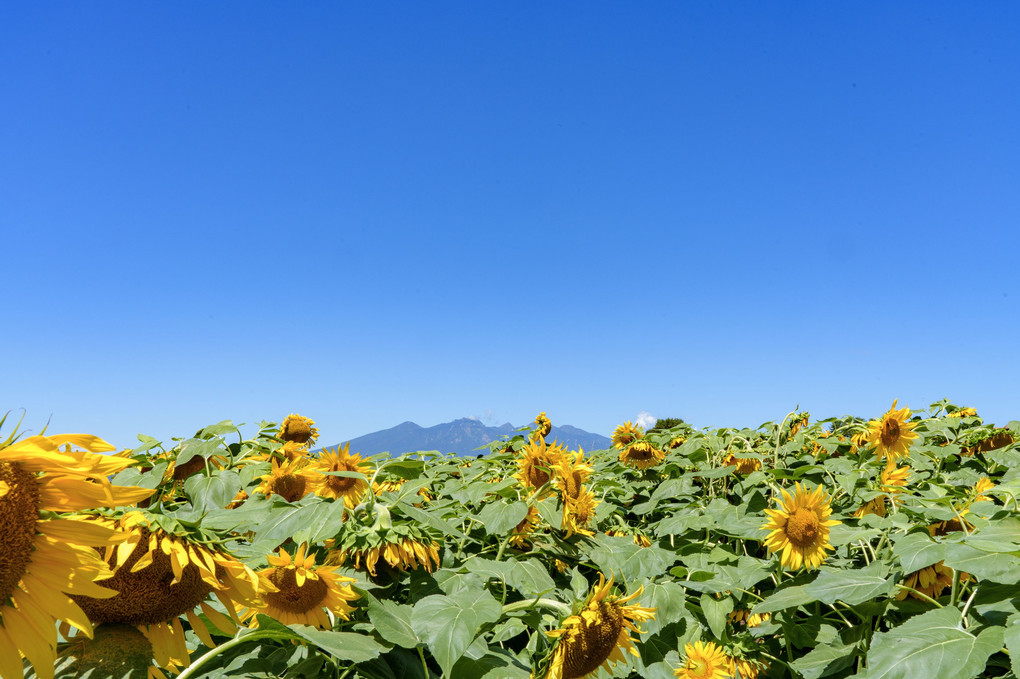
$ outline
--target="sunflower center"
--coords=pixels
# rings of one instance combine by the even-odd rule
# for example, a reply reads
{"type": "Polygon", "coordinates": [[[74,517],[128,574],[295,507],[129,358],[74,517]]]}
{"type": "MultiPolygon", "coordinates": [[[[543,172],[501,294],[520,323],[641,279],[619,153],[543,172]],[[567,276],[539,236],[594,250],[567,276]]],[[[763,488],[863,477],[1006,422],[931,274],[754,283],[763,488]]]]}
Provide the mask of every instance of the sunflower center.
{"type": "Polygon", "coordinates": [[[39,489],[34,473],[25,470],[17,463],[0,462],[0,604],[5,603],[24,574],[31,559],[32,550],[39,510],[39,489]]]}
{"type": "Polygon", "coordinates": [[[894,445],[900,437],[900,427],[898,421],[892,418],[887,418],[883,423],[881,435],[880,439],[882,444],[887,447],[894,445]]]}
{"type": "Polygon", "coordinates": [[[696,656],[688,661],[689,676],[700,677],[706,677],[710,676],[712,668],[711,664],[704,658],[700,656],[696,656]]]}
{"type": "Polygon", "coordinates": [[[817,514],[811,509],[800,507],[791,513],[786,528],[786,533],[791,543],[800,548],[810,547],[815,543],[820,523],[817,514]]]}
{"type": "Polygon", "coordinates": [[[82,638],[71,645],[60,656],[73,656],[77,661],[75,665],[77,672],[74,676],[88,676],[93,669],[96,676],[108,676],[129,677],[144,676],[153,659],[153,653],[151,643],[137,627],[119,624],[105,624],[96,627],[93,640],[82,638]]]}
{"type": "MultiPolygon", "coordinates": [[[[339,494],[343,494],[352,489],[359,480],[355,477],[333,476],[328,476],[327,480],[325,484],[332,492],[339,494]]],[[[340,471],[349,472],[358,471],[355,469],[351,469],[341,465],[335,465],[328,471],[340,471]]]]}
{"type": "MultiPolygon", "coordinates": [[[[305,496],[306,482],[304,478],[290,474],[286,474],[274,478],[269,485],[269,492],[274,493],[282,497],[289,502],[294,502],[305,496]]],[[[341,477],[332,477],[335,478],[343,478],[341,477]]]]}
{"type": "Polygon", "coordinates": [[[267,577],[280,591],[263,595],[266,603],[275,608],[291,613],[299,614],[307,612],[321,605],[328,592],[328,585],[320,578],[313,579],[306,577],[303,585],[298,586],[296,580],[296,572],[294,568],[278,567],[267,577]]]}
{"type": "Polygon", "coordinates": [[[624,618],[622,610],[611,602],[601,601],[594,610],[587,613],[593,618],[588,622],[582,617],[578,634],[560,643],[567,643],[564,659],[564,679],[577,679],[595,671],[610,655],[616,647],[623,627],[624,618]]]}
{"type": "Polygon", "coordinates": [[[122,623],[132,625],[149,625],[170,621],[201,603],[212,591],[212,587],[202,579],[199,568],[191,563],[184,567],[179,582],[171,584],[174,578],[170,557],[157,548],[153,553],[153,563],[133,573],[131,567],[148,551],[149,530],[142,528],[142,538],[124,564],[117,570],[112,578],[96,581],[98,585],[118,591],[118,595],[107,599],[99,599],[78,595],[71,596],[94,623],[122,623]]]}
{"type": "Polygon", "coordinates": [[[550,479],[550,475],[537,464],[533,464],[529,471],[528,478],[533,487],[539,488],[546,484],[550,479]]]}
{"type": "Polygon", "coordinates": [[[651,449],[644,446],[638,446],[636,445],[631,447],[628,456],[633,459],[644,460],[649,459],[652,455],[651,449]]]}
{"type": "Polygon", "coordinates": [[[289,420],[286,424],[284,431],[280,434],[280,438],[285,441],[293,441],[299,443],[306,443],[311,439],[312,435],[311,427],[305,420],[289,420]]]}

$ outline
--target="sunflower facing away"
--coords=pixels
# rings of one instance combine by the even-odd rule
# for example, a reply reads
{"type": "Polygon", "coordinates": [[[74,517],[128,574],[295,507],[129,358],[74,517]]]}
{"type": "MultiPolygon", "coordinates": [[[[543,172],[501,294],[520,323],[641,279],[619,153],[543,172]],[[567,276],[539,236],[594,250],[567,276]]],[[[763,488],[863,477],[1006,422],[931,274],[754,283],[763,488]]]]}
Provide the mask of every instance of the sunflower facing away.
{"type": "Polygon", "coordinates": [[[281,547],[278,556],[268,555],[270,567],[258,573],[278,589],[263,595],[264,606],[250,607],[242,618],[249,621],[252,627],[257,627],[257,613],[265,614],[285,624],[302,624],[315,626],[321,629],[332,629],[332,623],[326,610],[347,621],[354,608],[349,603],[359,597],[349,586],[356,580],[336,573],[337,567],[315,566],[315,555],[306,555],[307,544],[302,544],[293,558],[281,547]]]}
{"type": "Polygon", "coordinates": [[[545,412],[541,412],[536,418],[534,422],[535,426],[534,430],[534,434],[542,438],[543,439],[550,434],[552,425],[551,426],[551,421],[547,416],[545,412]]]}
{"type": "Polygon", "coordinates": [[[895,460],[907,456],[910,445],[918,438],[918,434],[912,431],[916,424],[908,421],[910,417],[910,411],[908,407],[896,409],[897,402],[895,399],[890,409],[880,420],[872,420],[868,425],[867,442],[875,446],[875,453],[879,456],[885,456],[890,460],[895,460]]]}
{"type": "Polygon", "coordinates": [[[73,518],[51,518],[49,512],[65,512],[133,503],[151,496],[153,489],[113,486],[105,479],[134,463],[128,458],[97,454],[115,449],[103,440],[89,435],[70,434],[49,436],[34,436],[0,447],[0,678],[17,679],[23,676],[21,653],[30,661],[40,676],[52,675],[57,643],[56,620],[65,620],[89,636],[94,631],[88,617],[67,595],[110,596],[92,581],[110,574],[109,568],[91,547],[115,545],[121,539],[112,530],[73,518]]]}
{"type": "Polygon", "coordinates": [[[545,679],[577,679],[589,676],[601,667],[609,668],[609,664],[624,660],[623,650],[635,656],[639,655],[629,631],[642,632],[634,623],[654,619],[656,609],[626,604],[641,594],[643,586],[624,598],[610,594],[613,582],[612,578],[607,582],[600,572],[599,582],[592,590],[580,612],[563,620],[560,628],[546,633],[557,640],[545,679]]]}
{"type": "Polygon", "coordinates": [[[633,468],[641,470],[647,469],[656,465],[663,461],[665,457],[663,451],[656,447],[646,440],[640,439],[628,445],[619,455],[619,461],[624,464],[633,468]]]}
{"type": "Polygon", "coordinates": [[[722,649],[713,642],[706,642],[698,641],[693,644],[686,644],[684,664],[674,671],[675,676],[684,679],[728,679],[732,676],[731,671],[731,660],[722,649]]]}
{"type": "Polygon", "coordinates": [[[190,660],[180,616],[185,615],[196,635],[208,646],[215,646],[205,625],[192,609],[198,608],[225,635],[234,635],[239,620],[235,605],[251,606],[257,604],[259,593],[273,590],[272,585],[260,579],[253,571],[227,554],[183,535],[176,535],[152,526],[142,513],[134,511],[115,519],[94,516],[92,524],[115,529],[125,539],[115,547],[100,549],[100,553],[113,571],[112,576],[97,581],[103,598],[92,595],[74,595],[73,599],[94,623],[112,623],[136,626],[150,642],[156,663],[171,670],[189,664],[190,660]],[[229,614],[229,618],[210,606],[206,601],[211,593],[217,597],[229,614]]]}
{"type": "Polygon", "coordinates": [[[292,442],[306,446],[311,446],[317,440],[319,432],[314,426],[315,422],[310,419],[297,414],[290,414],[285,418],[277,435],[278,438],[286,442],[292,442]]]}
{"type": "Polygon", "coordinates": [[[330,451],[326,450],[321,453],[317,465],[313,468],[321,473],[313,485],[314,492],[321,497],[341,499],[348,508],[354,508],[369,488],[367,479],[346,476],[330,475],[329,472],[349,472],[358,473],[368,476],[373,470],[370,464],[364,463],[360,454],[349,455],[349,443],[330,451]]]}
{"type": "Polygon", "coordinates": [[[612,435],[613,446],[622,449],[642,437],[644,433],[642,428],[634,424],[629,421],[625,421],[622,425],[618,426],[614,431],[612,435]]]}
{"type": "Polygon", "coordinates": [[[842,522],[829,519],[831,509],[827,495],[820,485],[811,493],[798,482],[793,496],[783,488],[783,501],[779,510],[766,509],[765,513],[771,517],[761,529],[771,531],[764,541],[770,552],[780,552],[782,567],[794,570],[804,567],[809,570],[817,568],[826,558],[825,549],[833,549],[829,542],[829,528],[842,522]]]}

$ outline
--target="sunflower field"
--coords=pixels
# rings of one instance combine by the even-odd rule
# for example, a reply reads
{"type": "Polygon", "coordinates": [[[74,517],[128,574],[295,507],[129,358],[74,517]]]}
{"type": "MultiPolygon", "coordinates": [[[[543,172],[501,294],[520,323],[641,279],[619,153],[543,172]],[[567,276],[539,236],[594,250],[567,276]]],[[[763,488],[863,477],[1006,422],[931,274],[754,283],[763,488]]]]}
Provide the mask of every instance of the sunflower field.
{"type": "Polygon", "coordinates": [[[1012,677],[1020,676],[1020,421],[996,428],[973,411],[943,400],[918,413],[895,404],[884,414],[813,421],[802,411],[753,429],[643,429],[625,421],[613,434],[613,448],[599,451],[568,450],[549,439],[551,420],[542,412],[531,426],[472,459],[429,452],[365,457],[345,446],[319,450],[315,422],[299,415],[260,424],[258,434],[246,440],[229,420],[167,443],[140,436],[141,446],[118,452],[96,435],[8,434],[0,446],[0,678],[207,678],[214,677],[369,679],[574,679],[585,677],[720,679],[858,677],[862,679],[1012,677]]]}

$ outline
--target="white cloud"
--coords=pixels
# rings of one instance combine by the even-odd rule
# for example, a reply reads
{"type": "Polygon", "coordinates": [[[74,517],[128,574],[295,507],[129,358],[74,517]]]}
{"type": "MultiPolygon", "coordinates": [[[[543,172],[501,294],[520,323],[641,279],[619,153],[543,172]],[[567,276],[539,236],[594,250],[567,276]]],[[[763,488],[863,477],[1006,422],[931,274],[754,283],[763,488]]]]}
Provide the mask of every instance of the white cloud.
{"type": "Polygon", "coordinates": [[[657,418],[645,410],[638,413],[635,419],[635,423],[639,426],[646,429],[656,424],[657,418]]]}

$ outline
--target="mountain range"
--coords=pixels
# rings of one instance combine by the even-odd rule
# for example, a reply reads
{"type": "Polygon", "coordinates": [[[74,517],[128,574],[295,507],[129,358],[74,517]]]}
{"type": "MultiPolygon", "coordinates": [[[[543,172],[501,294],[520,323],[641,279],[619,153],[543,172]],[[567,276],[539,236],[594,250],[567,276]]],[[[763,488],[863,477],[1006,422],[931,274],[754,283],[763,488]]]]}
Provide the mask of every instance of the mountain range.
{"type": "MultiPolygon", "coordinates": [[[[474,455],[488,453],[488,449],[476,450],[490,442],[514,436],[518,429],[509,423],[496,426],[487,426],[477,420],[469,418],[461,418],[453,421],[429,427],[423,427],[413,422],[407,421],[393,427],[354,438],[350,442],[350,452],[370,455],[386,452],[397,455],[409,452],[436,450],[445,453],[454,453],[458,455],[474,455]]],[[[547,441],[554,441],[570,449],[582,448],[587,451],[605,449],[611,447],[611,439],[569,425],[553,426],[547,441]]]]}

